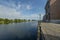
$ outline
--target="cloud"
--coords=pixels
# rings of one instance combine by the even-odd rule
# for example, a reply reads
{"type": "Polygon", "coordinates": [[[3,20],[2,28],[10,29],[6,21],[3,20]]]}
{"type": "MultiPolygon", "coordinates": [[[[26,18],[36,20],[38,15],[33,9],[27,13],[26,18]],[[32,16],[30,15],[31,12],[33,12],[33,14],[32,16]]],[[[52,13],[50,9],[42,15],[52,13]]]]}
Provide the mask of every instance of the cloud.
{"type": "MultiPolygon", "coordinates": [[[[35,13],[34,14],[26,15],[23,16],[22,19],[28,19],[39,20],[39,14],[35,13]]],[[[40,17],[43,18],[43,16],[40,17]]],[[[41,20],[42,20],[42,19],[41,18],[41,20]]]]}
{"type": "MultiPolygon", "coordinates": [[[[39,20],[40,18],[39,19],[39,14],[36,13],[28,15],[23,15],[20,11],[16,11],[16,9],[7,7],[2,5],[0,5],[0,18],[5,18],[16,19],[14,18],[21,19],[32,19],[39,20]]],[[[44,14],[41,14],[41,21],[43,18],[44,14]]]]}
{"type": "MultiPolygon", "coordinates": [[[[16,17],[17,19],[36,19],[37,20],[39,19],[39,14],[36,13],[34,11],[33,14],[26,15],[28,14],[28,12],[26,12],[26,14],[24,15],[24,13],[21,13],[21,11],[24,12],[24,10],[29,10],[32,9],[32,6],[27,4],[21,4],[21,2],[16,2],[16,3],[14,1],[11,0],[8,2],[6,0],[5,1],[3,0],[3,1],[0,1],[1,4],[0,4],[0,18],[10,18],[10,19],[15,19],[16,17]],[[19,9],[21,8],[22,10],[19,9]],[[22,7],[22,8],[21,8],[22,7]],[[18,10],[19,10],[19,11],[18,10]]],[[[41,14],[41,20],[42,20],[44,14],[41,14]]],[[[30,11],[29,12],[30,12],[30,11]]]]}
{"type": "Polygon", "coordinates": [[[32,8],[30,7],[32,6],[28,5],[25,7],[29,10],[32,8]]]}
{"type": "Polygon", "coordinates": [[[16,9],[11,8],[1,5],[0,6],[0,17],[3,18],[9,18],[13,19],[16,18],[20,18],[21,13],[17,11],[16,10],[16,9]]]}
{"type": "Polygon", "coordinates": [[[16,10],[20,10],[22,6],[21,4],[18,4],[16,8],[16,10]]]}
{"type": "Polygon", "coordinates": [[[2,5],[13,8],[20,9],[21,7],[21,2],[19,1],[20,2],[16,2],[16,0],[0,0],[0,5],[2,5]]]}
{"type": "Polygon", "coordinates": [[[22,5],[21,6],[19,3],[18,8],[21,8],[22,5]]]}
{"type": "Polygon", "coordinates": [[[35,13],[37,14],[33,14],[32,13],[31,18],[34,19],[38,20],[39,18],[39,14],[35,13]]]}
{"type": "Polygon", "coordinates": [[[32,14],[31,17],[33,19],[39,20],[43,20],[43,18],[44,14],[41,14],[41,17],[39,13],[34,13],[36,14],[32,14]]]}
{"type": "Polygon", "coordinates": [[[5,18],[16,19],[14,18],[21,19],[38,19],[38,15],[36,14],[27,15],[23,15],[20,11],[16,11],[16,9],[7,7],[2,5],[0,5],[0,18],[5,18]]]}

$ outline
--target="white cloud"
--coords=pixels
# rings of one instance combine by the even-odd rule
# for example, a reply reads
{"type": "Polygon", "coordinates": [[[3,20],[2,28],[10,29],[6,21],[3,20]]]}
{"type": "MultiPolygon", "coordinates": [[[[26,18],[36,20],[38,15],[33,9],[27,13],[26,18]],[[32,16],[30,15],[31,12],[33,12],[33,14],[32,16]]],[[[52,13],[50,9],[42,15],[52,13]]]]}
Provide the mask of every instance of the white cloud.
{"type": "Polygon", "coordinates": [[[30,7],[32,6],[28,5],[25,7],[29,10],[32,8],[30,7]]]}
{"type": "Polygon", "coordinates": [[[41,14],[41,16],[40,15],[39,13],[38,14],[36,13],[36,14],[33,14],[31,15],[31,18],[36,19],[36,20],[42,20],[43,19],[44,14],[41,14]],[[41,17],[41,18],[40,18],[41,17]]]}
{"type": "MultiPolygon", "coordinates": [[[[20,11],[16,11],[16,9],[7,7],[2,5],[0,5],[0,18],[5,18],[16,19],[14,18],[20,19],[18,18],[23,19],[34,19],[38,20],[39,18],[39,14],[36,13],[28,15],[23,15],[20,11]]],[[[44,14],[41,14],[41,19],[42,19],[44,14]]]]}
{"type": "Polygon", "coordinates": [[[20,18],[21,13],[16,11],[16,9],[9,8],[5,6],[1,5],[0,6],[0,17],[3,18],[13,18],[11,19],[16,18],[20,18]]]}
{"type": "Polygon", "coordinates": [[[38,20],[39,18],[39,14],[33,14],[29,15],[25,15],[21,18],[24,19],[31,19],[38,20]]]}
{"type": "Polygon", "coordinates": [[[20,10],[22,6],[21,4],[18,4],[16,7],[17,10],[20,10]]]}
{"type": "Polygon", "coordinates": [[[21,6],[19,3],[18,8],[21,8],[22,5],[21,6]]]}
{"type": "Polygon", "coordinates": [[[38,20],[39,18],[39,14],[35,13],[37,14],[33,14],[32,13],[31,18],[34,19],[38,20]]]}
{"type": "Polygon", "coordinates": [[[16,10],[16,9],[11,8],[1,5],[0,6],[0,18],[7,18],[14,19],[16,18],[20,19],[18,18],[23,19],[37,19],[38,15],[36,14],[26,15],[22,15],[22,13],[17,11],[16,10]]]}

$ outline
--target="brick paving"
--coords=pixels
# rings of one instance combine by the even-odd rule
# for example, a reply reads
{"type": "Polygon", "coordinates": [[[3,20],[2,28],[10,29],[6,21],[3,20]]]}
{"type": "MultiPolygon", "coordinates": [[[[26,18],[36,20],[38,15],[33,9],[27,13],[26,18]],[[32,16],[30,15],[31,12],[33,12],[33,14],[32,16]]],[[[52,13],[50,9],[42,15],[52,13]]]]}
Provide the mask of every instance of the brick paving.
{"type": "Polygon", "coordinates": [[[50,23],[41,23],[41,29],[45,38],[45,40],[60,40],[60,24],[50,23]]]}

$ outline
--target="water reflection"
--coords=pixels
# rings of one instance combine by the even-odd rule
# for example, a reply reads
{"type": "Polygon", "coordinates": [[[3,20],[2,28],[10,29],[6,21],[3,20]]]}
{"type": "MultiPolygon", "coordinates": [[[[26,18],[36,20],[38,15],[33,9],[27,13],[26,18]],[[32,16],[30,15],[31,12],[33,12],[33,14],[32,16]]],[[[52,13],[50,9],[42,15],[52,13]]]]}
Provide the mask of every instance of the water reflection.
{"type": "Polygon", "coordinates": [[[3,24],[5,25],[1,24],[0,25],[0,40],[36,40],[37,38],[37,22],[27,22],[25,23],[21,23],[9,24],[3,24]]]}

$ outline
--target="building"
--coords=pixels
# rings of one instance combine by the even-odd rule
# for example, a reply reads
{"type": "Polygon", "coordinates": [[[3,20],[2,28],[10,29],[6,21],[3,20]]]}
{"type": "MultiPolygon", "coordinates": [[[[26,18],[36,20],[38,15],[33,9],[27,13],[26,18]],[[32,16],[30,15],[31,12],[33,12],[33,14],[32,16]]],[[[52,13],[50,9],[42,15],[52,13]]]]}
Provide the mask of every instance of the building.
{"type": "Polygon", "coordinates": [[[43,20],[41,21],[46,22],[45,19],[46,21],[46,15],[44,15],[43,18],[43,20]]]}
{"type": "Polygon", "coordinates": [[[46,21],[51,22],[60,22],[60,0],[48,0],[45,7],[46,12],[45,17],[46,15],[46,21]]]}

